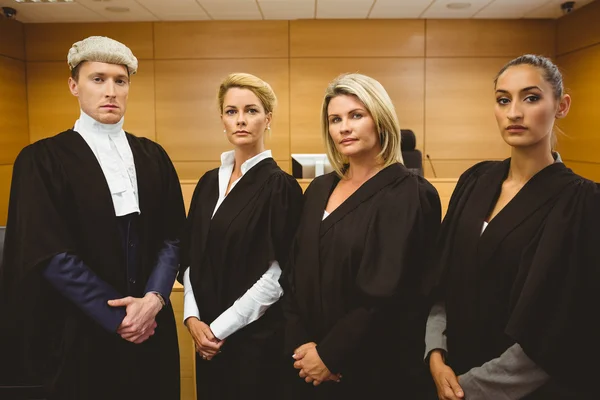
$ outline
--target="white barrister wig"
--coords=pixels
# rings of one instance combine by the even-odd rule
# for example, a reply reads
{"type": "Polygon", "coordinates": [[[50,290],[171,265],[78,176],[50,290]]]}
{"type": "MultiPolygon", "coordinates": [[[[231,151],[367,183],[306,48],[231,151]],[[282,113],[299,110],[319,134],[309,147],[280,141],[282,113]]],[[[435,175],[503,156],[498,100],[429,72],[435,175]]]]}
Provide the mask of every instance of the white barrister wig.
{"type": "Polygon", "coordinates": [[[92,36],[73,44],[68,53],[67,59],[70,69],[74,68],[83,61],[91,61],[115,64],[123,65],[127,66],[130,75],[136,74],[138,66],[138,61],[129,48],[123,44],[110,38],[101,36],[92,36]]]}

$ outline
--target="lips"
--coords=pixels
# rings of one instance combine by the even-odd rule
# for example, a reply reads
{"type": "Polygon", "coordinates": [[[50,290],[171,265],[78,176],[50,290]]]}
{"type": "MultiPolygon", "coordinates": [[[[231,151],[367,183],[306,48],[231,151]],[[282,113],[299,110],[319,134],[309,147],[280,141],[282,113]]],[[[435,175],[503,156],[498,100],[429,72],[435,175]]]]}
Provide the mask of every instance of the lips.
{"type": "Polygon", "coordinates": [[[118,106],[110,104],[108,105],[100,106],[103,108],[117,109],[118,107],[118,106]]]}
{"type": "Polygon", "coordinates": [[[347,144],[357,141],[357,139],[349,138],[347,138],[340,141],[340,144],[347,144]]]}
{"type": "Polygon", "coordinates": [[[507,127],[506,130],[510,132],[521,132],[527,130],[527,128],[521,125],[511,125],[507,127]]]}
{"type": "Polygon", "coordinates": [[[249,132],[244,130],[239,130],[241,131],[236,131],[235,134],[249,134],[249,132]]]}

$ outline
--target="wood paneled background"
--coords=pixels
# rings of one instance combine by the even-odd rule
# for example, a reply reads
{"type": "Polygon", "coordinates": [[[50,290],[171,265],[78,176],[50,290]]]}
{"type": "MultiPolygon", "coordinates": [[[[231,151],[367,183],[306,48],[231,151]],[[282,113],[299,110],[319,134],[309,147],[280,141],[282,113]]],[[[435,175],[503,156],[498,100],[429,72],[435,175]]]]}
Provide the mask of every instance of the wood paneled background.
{"type": "MultiPolygon", "coordinates": [[[[571,167],[591,178],[600,180],[599,98],[595,95],[600,86],[596,73],[600,66],[600,27],[595,22],[600,16],[600,4],[596,2],[558,20],[316,20],[284,21],[224,21],[69,24],[23,24],[8,20],[0,20],[0,101],[4,111],[0,116],[0,225],[5,222],[7,198],[12,164],[19,150],[28,143],[53,135],[71,126],[78,116],[77,100],[68,92],[66,54],[72,43],[90,35],[106,35],[126,43],[140,60],[139,73],[133,77],[125,128],[132,133],[154,139],[163,145],[175,163],[181,179],[196,180],[207,170],[218,165],[220,153],[229,148],[221,128],[215,96],[220,80],[230,72],[241,71],[257,74],[272,85],[279,99],[268,144],[277,161],[289,171],[291,153],[322,152],[319,111],[324,90],[330,80],[343,72],[360,72],[375,77],[386,87],[396,107],[402,127],[415,132],[419,149],[430,156],[438,178],[455,178],[472,164],[484,159],[503,159],[510,151],[500,138],[494,119],[492,82],[496,73],[505,62],[523,53],[537,53],[554,57],[564,71],[566,85],[574,100],[570,115],[559,124],[565,134],[560,137],[559,149],[571,167]]],[[[424,159],[426,177],[434,177],[429,161],[424,159]]]]}
{"type": "MultiPolygon", "coordinates": [[[[568,165],[585,176],[600,181],[600,77],[600,24],[600,2],[595,2],[559,20],[349,20],[159,22],[155,23],[25,24],[10,20],[0,20],[0,207],[0,226],[5,224],[12,165],[19,151],[29,143],[55,134],[72,126],[79,113],[77,100],[68,92],[66,54],[72,43],[91,35],[105,35],[126,43],[140,60],[139,73],[133,77],[124,129],[137,135],[149,137],[163,145],[176,165],[188,201],[196,180],[206,171],[218,165],[221,152],[229,148],[221,128],[216,101],[216,93],[221,79],[231,72],[248,72],[258,75],[273,86],[279,101],[267,146],[272,149],[276,160],[289,171],[291,153],[322,153],[319,112],[324,88],[338,73],[359,72],[375,77],[385,86],[394,102],[402,128],[415,131],[418,149],[432,159],[438,179],[434,179],[446,204],[457,177],[468,167],[483,159],[501,159],[509,156],[509,149],[500,138],[493,115],[493,78],[505,62],[523,53],[536,53],[554,57],[564,72],[566,89],[573,97],[572,113],[559,124],[565,134],[559,138],[559,149],[568,165]]],[[[183,398],[193,398],[193,348],[178,318],[182,356],[183,398]]],[[[181,314],[182,294],[178,289],[171,297],[177,312],[181,314]]],[[[426,177],[434,178],[430,164],[424,161],[426,177]]]]}
{"type": "Polygon", "coordinates": [[[558,20],[557,29],[557,61],[563,73],[564,83],[567,91],[572,97],[572,105],[568,117],[560,121],[559,125],[564,134],[559,136],[559,144],[558,148],[566,163],[576,172],[600,183],[600,98],[598,94],[600,90],[600,23],[600,2],[595,1],[576,12],[558,20]]]}

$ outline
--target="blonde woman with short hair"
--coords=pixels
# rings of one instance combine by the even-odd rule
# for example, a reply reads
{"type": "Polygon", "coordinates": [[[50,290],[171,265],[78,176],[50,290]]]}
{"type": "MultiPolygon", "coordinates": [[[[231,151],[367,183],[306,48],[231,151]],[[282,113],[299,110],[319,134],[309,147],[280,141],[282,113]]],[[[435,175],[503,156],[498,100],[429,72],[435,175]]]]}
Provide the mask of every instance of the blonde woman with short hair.
{"type": "Polygon", "coordinates": [[[286,320],[285,353],[291,357],[285,393],[289,399],[387,398],[390,392],[401,398],[419,398],[427,377],[422,361],[423,339],[427,307],[418,289],[425,266],[425,256],[435,237],[441,218],[440,200],[435,188],[424,179],[408,171],[401,162],[399,123],[391,100],[382,85],[374,79],[360,74],[345,74],[335,79],[326,90],[322,107],[323,136],[330,161],[335,172],[315,178],[305,193],[305,205],[289,262],[282,281],[285,290],[283,304],[286,320]]]}
{"type": "Polygon", "coordinates": [[[254,75],[237,72],[225,78],[218,90],[218,104],[225,134],[234,149],[221,155],[221,167],[207,172],[198,183],[191,203],[184,242],[180,276],[184,284],[184,320],[196,346],[196,378],[198,399],[280,399],[279,374],[281,370],[282,316],[278,301],[282,293],[278,280],[287,258],[301,209],[302,191],[295,178],[281,170],[264,144],[265,133],[270,131],[276,97],[270,85],[254,75]]]}

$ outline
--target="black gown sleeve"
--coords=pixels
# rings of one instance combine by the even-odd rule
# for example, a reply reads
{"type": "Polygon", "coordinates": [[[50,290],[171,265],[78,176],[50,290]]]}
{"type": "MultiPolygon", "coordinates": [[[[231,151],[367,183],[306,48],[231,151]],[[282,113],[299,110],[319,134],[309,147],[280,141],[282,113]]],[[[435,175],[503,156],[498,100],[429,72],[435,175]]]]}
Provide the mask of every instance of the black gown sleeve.
{"type": "Polygon", "coordinates": [[[325,365],[334,373],[341,372],[346,357],[368,350],[358,348],[370,338],[374,344],[378,338],[369,336],[374,332],[379,332],[390,318],[404,318],[398,314],[409,312],[410,308],[425,313],[418,287],[424,271],[424,265],[418,261],[435,238],[441,219],[441,207],[437,190],[426,181],[419,181],[418,188],[400,186],[394,196],[390,196],[379,208],[375,218],[370,221],[364,247],[364,251],[356,277],[356,284],[360,298],[360,305],[340,319],[318,345],[318,352],[325,365]]]}
{"type": "Polygon", "coordinates": [[[165,177],[164,190],[165,196],[163,202],[163,236],[154,267],[146,285],[145,293],[153,291],[160,293],[165,302],[169,303],[169,297],[179,268],[180,256],[180,239],[184,232],[185,218],[185,209],[180,182],[176,171],[170,159],[162,147],[158,145],[162,159],[162,166],[165,171],[165,177]]]}
{"type": "Polygon", "coordinates": [[[520,275],[516,280],[523,279],[523,287],[517,298],[513,299],[514,307],[505,332],[521,345],[526,354],[553,378],[574,388],[591,388],[599,372],[596,361],[600,356],[600,350],[595,344],[600,334],[600,326],[592,322],[600,307],[600,258],[598,254],[600,221],[600,190],[599,185],[583,179],[563,193],[548,216],[544,227],[530,246],[525,249],[521,262],[520,275]]]}
{"type": "Polygon", "coordinates": [[[432,250],[428,259],[429,265],[428,271],[422,285],[424,293],[430,297],[429,301],[431,306],[442,299],[443,286],[446,269],[445,261],[448,257],[448,253],[453,249],[449,244],[449,238],[454,235],[454,227],[464,208],[464,204],[468,197],[465,194],[469,193],[477,181],[479,175],[494,163],[493,161],[483,161],[474,165],[461,174],[453,191],[444,217],[432,250]]]}
{"type": "MultiPolygon", "coordinates": [[[[273,183],[270,197],[269,206],[268,222],[269,228],[270,249],[269,250],[271,261],[277,260],[282,268],[287,264],[291,245],[298,226],[303,204],[303,197],[302,190],[296,179],[286,174],[280,173],[276,177],[273,183]]],[[[265,271],[269,266],[267,265],[265,271]]]]}

